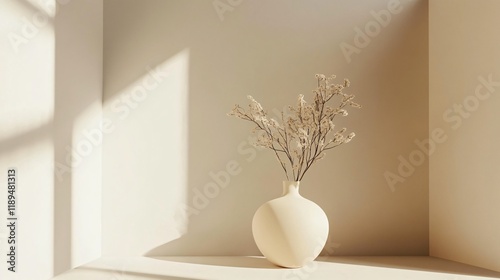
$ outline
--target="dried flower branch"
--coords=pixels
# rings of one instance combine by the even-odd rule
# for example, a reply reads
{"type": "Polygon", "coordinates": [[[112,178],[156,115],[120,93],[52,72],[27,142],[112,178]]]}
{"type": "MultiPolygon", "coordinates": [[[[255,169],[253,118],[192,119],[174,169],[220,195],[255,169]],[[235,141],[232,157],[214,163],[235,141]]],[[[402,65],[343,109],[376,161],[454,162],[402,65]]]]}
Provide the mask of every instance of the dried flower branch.
{"type": "Polygon", "coordinates": [[[296,181],[300,181],[312,165],[323,158],[327,151],[349,142],[355,137],[354,131],[345,136],[346,128],[336,130],[333,122],[336,116],[348,116],[347,107],[362,108],[360,104],[353,102],[354,96],[343,92],[344,89],[350,86],[350,82],[346,79],[340,84],[334,84],[335,75],[328,77],[322,74],[316,74],[317,87],[313,92],[314,96],[313,103],[308,104],[301,93],[298,97],[296,106],[288,106],[288,112],[281,111],[281,121],[269,117],[261,105],[252,96],[248,96],[250,103],[247,111],[237,104],[228,115],[251,122],[255,125],[253,132],[257,134],[257,140],[253,145],[273,150],[277,159],[284,170],[287,180],[291,178],[296,181]],[[325,104],[336,97],[339,101],[335,108],[325,104]]]}

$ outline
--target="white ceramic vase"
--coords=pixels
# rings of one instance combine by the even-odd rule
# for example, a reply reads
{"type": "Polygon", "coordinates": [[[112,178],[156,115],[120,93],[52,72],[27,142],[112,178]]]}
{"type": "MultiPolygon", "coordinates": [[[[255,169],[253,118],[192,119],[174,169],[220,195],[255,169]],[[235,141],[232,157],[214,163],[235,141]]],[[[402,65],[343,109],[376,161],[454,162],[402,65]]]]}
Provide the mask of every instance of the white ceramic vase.
{"type": "Polygon", "coordinates": [[[252,228],[254,239],[261,253],[271,262],[279,266],[291,268],[296,268],[301,267],[314,260],[319,255],[326,243],[329,231],[329,224],[328,219],[324,211],[315,203],[303,197],[299,193],[299,182],[287,181],[283,181],[283,195],[264,204],[257,210],[253,218],[252,228]]]}

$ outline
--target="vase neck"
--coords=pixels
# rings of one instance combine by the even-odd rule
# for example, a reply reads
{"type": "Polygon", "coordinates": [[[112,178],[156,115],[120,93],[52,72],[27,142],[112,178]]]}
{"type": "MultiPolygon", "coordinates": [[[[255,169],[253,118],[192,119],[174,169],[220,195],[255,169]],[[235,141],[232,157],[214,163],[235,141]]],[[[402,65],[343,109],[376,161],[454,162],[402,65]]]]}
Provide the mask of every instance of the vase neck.
{"type": "Polygon", "coordinates": [[[283,196],[289,194],[299,195],[299,187],[300,181],[283,181],[283,196]]]}

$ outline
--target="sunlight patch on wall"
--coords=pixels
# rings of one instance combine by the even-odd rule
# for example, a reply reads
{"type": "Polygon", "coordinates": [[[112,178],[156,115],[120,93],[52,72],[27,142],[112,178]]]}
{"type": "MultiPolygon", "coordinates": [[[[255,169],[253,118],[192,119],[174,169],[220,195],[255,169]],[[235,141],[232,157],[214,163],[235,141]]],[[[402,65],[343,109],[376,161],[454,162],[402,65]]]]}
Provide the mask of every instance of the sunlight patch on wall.
{"type": "Polygon", "coordinates": [[[73,124],[72,147],[66,147],[67,156],[72,155],[71,176],[71,214],[71,253],[72,265],[80,265],[101,255],[101,204],[102,180],[101,151],[103,136],[101,128],[102,109],[100,95],[98,94],[95,101],[86,108],[75,120],[73,124]]]}
{"type": "Polygon", "coordinates": [[[188,117],[189,50],[185,49],[156,66],[149,66],[144,69],[145,74],[104,102],[103,126],[108,132],[104,134],[103,168],[103,255],[108,252],[128,254],[142,254],[155,247],[179,237],[186,230],[188,220],[175,220],[175,213],[178,205],[187,199],[187,177],[188,137],[187,133],[188,117]],[[177,226],[172,228],[174,221],[177,226]]]}

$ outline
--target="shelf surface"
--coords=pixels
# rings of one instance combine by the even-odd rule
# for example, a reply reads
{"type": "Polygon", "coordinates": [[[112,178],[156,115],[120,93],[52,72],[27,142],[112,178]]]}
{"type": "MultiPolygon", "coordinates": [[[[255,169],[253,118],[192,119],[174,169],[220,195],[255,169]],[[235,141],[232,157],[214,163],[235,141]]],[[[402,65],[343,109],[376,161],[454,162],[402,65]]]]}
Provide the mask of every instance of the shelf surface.
{"type": "Polygon", "coordinates": [[[300,269],[288,269],[275,266],[262,257],[242,257],[236,256],[220,257],[198,256],[196,257],[144,257],[122,258],[102,258],[64,273],[52,279],[55,280],[184,280],[223,279],[232,280],[249,279],[264,280],[268,279],[279,280],[327,280],[331,279],[348,280],[374,280],[378,279],[389,280],[428,280],[495,279],[500,279],[500,272],[493,271],[437,258],[420,256],[396,257],[320,257],[314,262],[300,269]]]}

